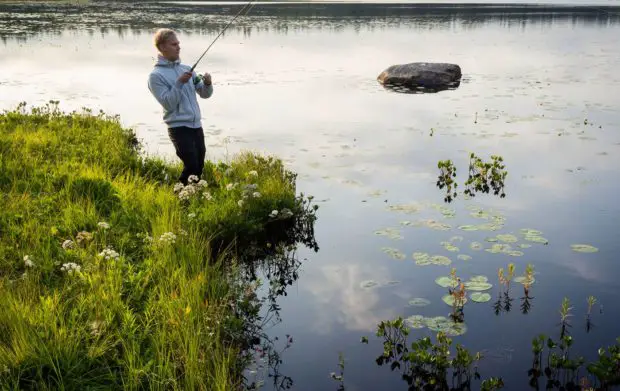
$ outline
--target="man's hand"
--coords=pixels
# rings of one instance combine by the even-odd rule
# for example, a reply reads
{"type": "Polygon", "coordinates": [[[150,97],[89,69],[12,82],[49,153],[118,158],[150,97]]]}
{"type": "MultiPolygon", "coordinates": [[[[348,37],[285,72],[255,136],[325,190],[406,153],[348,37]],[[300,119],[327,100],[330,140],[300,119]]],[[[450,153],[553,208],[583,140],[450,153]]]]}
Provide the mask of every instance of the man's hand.
{"type": "Polygon", "coordinates": [[[207,84],[207,86],[212,84],[212,79],[210,74],[206,72],[205,73],[203,76],[203,81],[206,86],[207,84]]]}
{"type": "Polygon", "coordinates": [[[185,83],[189,81],[192,76],[192,73],[190,72],[185,72],[178,78],[178,82],[185,84],[185,83]]]}

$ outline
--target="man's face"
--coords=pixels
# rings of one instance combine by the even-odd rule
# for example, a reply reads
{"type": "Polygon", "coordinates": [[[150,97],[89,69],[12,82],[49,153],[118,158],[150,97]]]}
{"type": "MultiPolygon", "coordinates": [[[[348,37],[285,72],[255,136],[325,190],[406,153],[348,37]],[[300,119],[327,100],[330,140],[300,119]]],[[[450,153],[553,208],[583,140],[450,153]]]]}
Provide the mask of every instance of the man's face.
{"type": "Polygon", "coordinates": [[[180,43],[176,36],[172,35],[160,45],[160,51],[163,56],[170,61],[175,61],[179,59],[180,49],[180,43]]]}

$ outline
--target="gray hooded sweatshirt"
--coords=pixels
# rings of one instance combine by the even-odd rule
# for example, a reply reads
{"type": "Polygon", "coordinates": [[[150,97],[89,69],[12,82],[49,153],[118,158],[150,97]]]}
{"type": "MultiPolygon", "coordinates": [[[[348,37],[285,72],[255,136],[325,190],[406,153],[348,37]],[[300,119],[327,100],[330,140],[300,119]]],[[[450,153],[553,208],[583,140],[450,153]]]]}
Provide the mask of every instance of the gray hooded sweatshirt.
{"type": "Polygon", "coordinates": [[[181,74],[190,70],[191,67],[180,63],[180,60],[172,62],[158,54],[158,59],[148,79],[148,88],[163,108],[163,119],[169,128],[184,126],[193,128],[197,128],[201,127],[201,113],[196,96],[197,93],[201,98],[206,99],[210,97],[213,93],[213,85],[206,86],[202,80],[196,83],[197,79],[197,75],[193,71],[192,78],[186,83],[181,83],[177,81],[181,74]]]}

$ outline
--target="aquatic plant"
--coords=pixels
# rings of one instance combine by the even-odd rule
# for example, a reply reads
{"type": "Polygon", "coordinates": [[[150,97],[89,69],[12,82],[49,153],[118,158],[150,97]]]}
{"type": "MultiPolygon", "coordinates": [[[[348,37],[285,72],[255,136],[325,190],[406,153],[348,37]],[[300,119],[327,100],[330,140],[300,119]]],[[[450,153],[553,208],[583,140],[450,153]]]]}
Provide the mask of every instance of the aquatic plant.
{"type": "Polygon", "coordinates": [[[438,162],[438,167],[440,171],[436,185],[441,189],[446,188],[446,194],[444,198],[444,202],[450,202],[457,197],[457,190],[458,185],[454,179],[456,176],[456,168],[451,160],[444,160],[438,162]]]}
{"type": "MultiPolygon", "coordinates": [[[[495,155],[491,156],[491,162],[485,162],[479,157],[475,153],[471,153],[468,170],[468,177],[464,184],[465,189],[463,193],[468,198],[474,197],[478,193],[492,193],[497,196],[498,195],[503,199],[506,195],[504,190],[505,184],[505,180],[508,174],[503,163],[503,157],[495,155]]],[[[443,201],[450,204],[458,195],[457,189],[459,184],[455,181],[457,171],[453,161],[449,160],[440,160],[437,165],[439,172],[438,178],[436,185],[440,190],[445,188],[446,194],[443,201]]]]}
{"type": "MultiPolygon", "coordinates": [[[[393,320],[388,320],[380,322],[377,327],[376,336],[383,339],[383,352],[374,360],[380,366],[389,364],[392,371],[399,369],[403,380],[407,383],[409,390],[431,390],[470,389],[473,379],[482,379],[477,367],[482,357],[480,352],[473,354],[460,344],[455,345],[456,354],[450,355],[452,340],[442,331],[437,332],[435,343],[428,337],[420,338],[408,344],[409,331],[403,319],[399,317],[393,320]]],[[[488,379],[482,381],[486,390],[496,390],[501,388],[501,379],[488,379]]],[[[361,342],[368,343],[368,339],[364,337],[361,342]]]]}

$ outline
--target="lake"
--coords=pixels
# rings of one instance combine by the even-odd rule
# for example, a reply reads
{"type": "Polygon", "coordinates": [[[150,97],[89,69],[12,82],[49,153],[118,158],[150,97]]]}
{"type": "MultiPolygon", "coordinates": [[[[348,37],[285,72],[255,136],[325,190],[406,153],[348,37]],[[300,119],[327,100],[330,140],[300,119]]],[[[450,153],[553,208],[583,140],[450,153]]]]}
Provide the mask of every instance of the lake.
{"type": "MultiPolygon", "coordinates": [[[[374,334],[379,322],[401,316],[448,317],[452,308],[441,300],[448,291],[434,280],[450,274],[451,267],[465,281],[479,274],[488,278],[491,301],[476,303],[467,292],[463,327],[452,342],[487,354],[478,367],[483,377],[502,376],[507,390],[527,390],[532,338],[542,333],[558,339],[562,299],[570,299],[572,354],[595,360],[598,348],[611,345],[620,334],[613,318],[620,313],[619,218],[620,162],[620,3],[610,1],[557,3],[545,5],[510,4],[356,4],[298,3],[258,4],[225,32],[196,69],[212,73],[215,91],[212,99],[201,101],[208,159],[222,159],[246,148],[280,156],[298,175],[298,191],[313,195],[320,206],[315,231],[319,251],[299,247],[297,256],[301,263],[296,280],[277,301],[280,319],[264,327],[282,363],[250,368],[248,377],[264,383],[264,389],[337,390],[342,385],[329,374],[340,374],[339,353],[344,359],[344,390],[408,389],[400,374],[374,362],[384,347],[374,334]],[[463,80],[458,88],[433,94],[404,94],[385,89],[375,79],[389,65],[419,61],[456,63],[463,69],[463,80]],[[494,154],[502,157],[507,173],[503,198],[490,193],[464,197],[470,152],[489,162],[494,154]],[[525,304],[523,286],[513,280],[508,300],[496,314],[495,303],[501,293],[497,269],[506,269],[514,262],[516,278],[531,264],[536,272],[525,304]],[[445,190],[437,187],[439,161],[450,159],[456,168],[459,195],[450,203],[444,202],[445,190]],[[596,296],[591,318],[593,328],[586,330],[587,297],[596,296]],[[575,243],[596,247],[596,252],[574,251],[575,243]],[[430,301],[426,306],[409,305],[415,297],[430,301]],[[289,348],[285,348],[286,335],[293,337],[289,348]]],[[[14,109],[21,100],[32,106],[59,99],[62,110],[78,110],[84,107],[120,115],[123,125],[134,128],[147,153],[176,159],[161,118],[161,110],[145,84],[156,55],[152,42],[154,28],[171,27],[179,30],[182,61],[192,64],[244,3],[84,3],[48,4],[0,3],[0,109],[14,109]]],[[[411,328],[410,338],[436,335],[429,327],[411,328]]]]}

